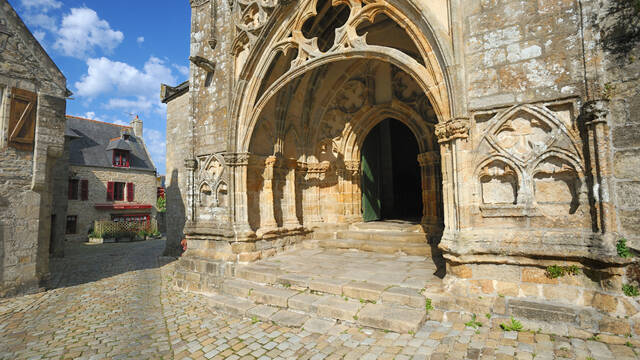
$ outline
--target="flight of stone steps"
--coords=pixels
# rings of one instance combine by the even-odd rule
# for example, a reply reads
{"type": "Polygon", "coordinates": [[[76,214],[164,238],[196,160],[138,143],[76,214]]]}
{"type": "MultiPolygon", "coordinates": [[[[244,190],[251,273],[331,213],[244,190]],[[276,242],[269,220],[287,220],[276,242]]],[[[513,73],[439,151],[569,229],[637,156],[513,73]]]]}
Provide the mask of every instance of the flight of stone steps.
{"type": "Polygon", "coordinates": [[[425,298],[421,293],[425,290],[407,287],[382,285],[371,282],[331,278],[315,278],[300,274],[276,271],[271,267],[253,264],[236,269],[236,278],[226,280],[222,283],[220,294],[210,297],[210,305],[219,311],[263,321],[272,321],[280,325],[295,327],[303,327],[308,330],[333,326],[337,321],[402,333],[416,332],[426,319],[425,298]]]}
{"type": "Polygon", "coordinates": [[[423,232],[419,225],[403,223],[397,224],[386,222],[374,222],[370,223],[365,223],[353,224],[347,229],[326,230],[315,231],[313,237],[318,246],[322,248],[356,249],[364,251],[368,251],[387,254],[394,254],[400,252],[408,255],[425,256],[431,256],[432,250],[427,238],[429,236],[423,232]]]}

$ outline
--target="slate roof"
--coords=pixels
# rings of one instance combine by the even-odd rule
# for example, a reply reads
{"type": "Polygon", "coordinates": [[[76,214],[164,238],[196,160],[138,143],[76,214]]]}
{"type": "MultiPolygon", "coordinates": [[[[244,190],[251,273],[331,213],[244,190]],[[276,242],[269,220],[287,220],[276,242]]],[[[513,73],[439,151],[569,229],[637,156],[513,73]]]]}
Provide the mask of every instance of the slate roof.
{"type": "Polygon", "coordinates": [[[126,144],[131,147],[129,163],[131,169],[155,171],[155,167],[147,151],[142,139],[133,135],[133,129],[129,126],[119,125],[67,115],[66,129],[68,134],[69,132],[77,134],[80,138],[70,139],[69,143],[70,157],[70,165],[76,165],[95,166],[112,168],[112,151],[107,150],[109,146],[112,150],[114,146],[125,146],[118,143],[122,137],[123,130],[127,130],[130,136],[126,144]]]}

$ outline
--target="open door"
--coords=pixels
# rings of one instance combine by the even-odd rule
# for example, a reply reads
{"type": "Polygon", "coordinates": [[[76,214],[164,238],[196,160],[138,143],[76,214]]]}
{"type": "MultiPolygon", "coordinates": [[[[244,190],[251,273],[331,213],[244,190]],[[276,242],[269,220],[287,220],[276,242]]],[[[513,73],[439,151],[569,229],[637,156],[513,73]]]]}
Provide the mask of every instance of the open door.
{"type": "Polygon", "coordinates": [[[370,132],[364,142],[361,151],[362,180],[362,201],[363,221],[367,222],[381,219],[381,206],[380,155],[380,129],[377,125],[370,132]]]}
{"type": "Polygon", "coordinates": [[[418,145],[414,135],[403,123],[394,119],[386,119],[378,124],[370,131],[362,145],[361,153],[362,175],[362,202],[363,222],[391,219],[414,221],[419,221],[422,214],[422,192],[419,166],[417,161],[418,145]]]}

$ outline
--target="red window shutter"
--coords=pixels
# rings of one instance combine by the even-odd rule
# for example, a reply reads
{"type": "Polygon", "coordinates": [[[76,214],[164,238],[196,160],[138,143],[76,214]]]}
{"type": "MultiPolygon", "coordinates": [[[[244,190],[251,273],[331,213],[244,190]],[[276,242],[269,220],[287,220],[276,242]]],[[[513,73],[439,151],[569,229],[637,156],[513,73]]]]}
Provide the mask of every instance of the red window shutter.
{"type": "Polygon", "coordinates": [[[134,201],[134,184],[132,183],[127,183],[127,201],[132,202],[134,201]]]}
{"type": "Polygon", "coordinates": [[[108,182],[107,187],[107,201],[113,201],[114,199],[114,183],[112,182],[108,182]]]}
{"type": "Polygon", "coordinates": [[[9,137],[8,145],[17,149],[22,150],[33,151],[33,147],[35,139],[37,99],[37,94],[29,91],[13,88],[12,93],[8,133],[9,137]]]}
{"type": "Polygon", "coordinates": [[[84,201],[88,200],[88,180],[84,179],[86,180],[81,180],[81,199],[84,201]]]}

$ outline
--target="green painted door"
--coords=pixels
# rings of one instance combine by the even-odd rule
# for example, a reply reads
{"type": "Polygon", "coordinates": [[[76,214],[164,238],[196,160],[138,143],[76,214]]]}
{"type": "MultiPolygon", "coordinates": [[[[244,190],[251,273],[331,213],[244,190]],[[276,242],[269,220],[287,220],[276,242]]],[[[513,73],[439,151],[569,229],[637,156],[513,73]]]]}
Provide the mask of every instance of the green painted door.
{"type": "Polygon", "coordinates": [[[361,155],[362,177],[361,181],[362,189],[362,203],[363,219],[365,222],[379,220],[381,219],[381,204],[380,187],[381,183],[380,178],[380,130],[377,125],[370,132],[364,142],[361,151],[361,155]]]}

